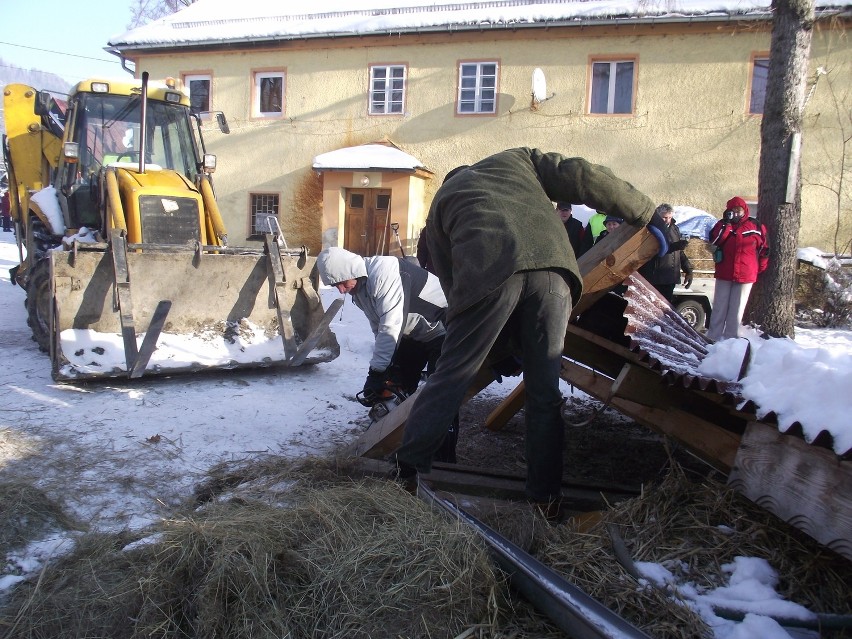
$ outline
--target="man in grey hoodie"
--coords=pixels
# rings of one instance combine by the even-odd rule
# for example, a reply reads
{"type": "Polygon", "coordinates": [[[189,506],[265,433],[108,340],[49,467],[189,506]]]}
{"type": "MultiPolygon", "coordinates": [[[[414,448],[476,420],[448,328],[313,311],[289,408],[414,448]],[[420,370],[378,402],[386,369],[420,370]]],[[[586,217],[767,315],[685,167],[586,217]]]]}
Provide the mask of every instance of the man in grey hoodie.
{"type": "MultiPolygon", "coordinates": [[[[317,258],[317,267],[324,284],[335,287],[343,294],[349,293],[355,305],[365,313],[375,336],[374,348],[363,390],[367,399],[377,399],[389,385],[399,386],[408,394],[412,394],[419,384],[424,367],[431,373],[439,356],[446,332],[443,323],[447,302],[437,277],[420,267],[406,260],[390,256],[364,257],[338,247],[332,247],[322,251],[317,258]]],[[[451,415],[444,429],[443,445],[436,454],[437,461],[455,462],[455,445],[457,437],[458,418],[451,415]]]]}

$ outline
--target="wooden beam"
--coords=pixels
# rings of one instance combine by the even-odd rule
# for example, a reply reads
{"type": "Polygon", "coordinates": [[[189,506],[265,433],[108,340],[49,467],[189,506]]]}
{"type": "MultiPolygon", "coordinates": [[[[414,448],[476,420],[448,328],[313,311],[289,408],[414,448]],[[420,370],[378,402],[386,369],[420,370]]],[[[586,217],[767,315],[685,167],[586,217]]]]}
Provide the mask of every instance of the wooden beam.
{"type": "Polygon", "coordinates": [[[636,227],[626,223],[620,225],[617,229],[598,242],[577,261],[583,281],[584,288],[582,297],[572,311],[572,317],[576,317],[607,292],[622,282],[629,275],[657,254],[659,250],[659,244],[654,236],[644,227],[636,227]]]}
{"type": "Polygon", "coordinates": [[[775,428],[754,421],[747,426],[728,482],[735,490],[852,562],[852,461],[839,459],[831,450],[809,444],[796,437],[783,435],[775,428]]]}
{"type": "Polygon", "coordinates": [[[641,386],[634,385],[636,371],[629,371],[619,377],[619,384],[615,385],[616,380],[565,359],[562,366],[562,378],[652,430],[671,437],[680,442],[699,458],[727,475],[732,467],[740,439],[738,435],[704,419],[697,414],[681,410],[674,402],[666,403],[667,393],[655,399],[656,407],[635,400],[641,399],[641,386]]]}
{"type": "Polygon", "coordinates": [[[486,419],[485,425],[489,430],[496,431],[502,430],[510,419],[524,406],[525,396],[524,383],[522,380],[511,393],[490,413],[486,419]]]}

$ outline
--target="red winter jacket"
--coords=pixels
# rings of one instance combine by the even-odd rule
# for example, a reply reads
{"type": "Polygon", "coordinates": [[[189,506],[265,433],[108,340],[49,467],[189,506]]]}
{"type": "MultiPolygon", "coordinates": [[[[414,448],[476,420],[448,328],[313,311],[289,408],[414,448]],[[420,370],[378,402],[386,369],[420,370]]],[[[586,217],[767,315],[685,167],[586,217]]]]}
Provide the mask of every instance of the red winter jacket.
{"type": "Polygon", "coordinates": [[[765,226],[751,216],[736,224],[722,219],[716,223],[710,233],[710,243],[722,249],[722,261],[715,264],[715,278],[740,283],[752,283],[756,281],[758,274],[766,270],[768,263],[769,248],[765,226]]]}

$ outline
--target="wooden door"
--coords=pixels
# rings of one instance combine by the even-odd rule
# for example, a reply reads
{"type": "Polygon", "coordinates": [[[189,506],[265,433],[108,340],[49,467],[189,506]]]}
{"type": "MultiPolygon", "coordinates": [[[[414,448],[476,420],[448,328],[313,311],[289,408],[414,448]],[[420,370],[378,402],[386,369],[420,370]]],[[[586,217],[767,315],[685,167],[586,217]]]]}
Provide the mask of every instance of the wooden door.
{"type": "Polygon", "coordinates": [[[387,189],[348,189],[346,195],[344,248],[362,256],[379,255],[387,255],[391,241],[390,214],[391,191],[387,189]]]}

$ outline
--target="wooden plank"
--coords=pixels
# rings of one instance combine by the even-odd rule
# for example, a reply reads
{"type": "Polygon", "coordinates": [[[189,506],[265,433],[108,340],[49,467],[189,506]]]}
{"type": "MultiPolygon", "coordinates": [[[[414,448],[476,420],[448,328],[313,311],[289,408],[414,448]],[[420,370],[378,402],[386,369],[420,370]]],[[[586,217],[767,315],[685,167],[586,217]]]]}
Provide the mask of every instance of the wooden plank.
{"type": "Polygon", "coordinates": [[[485,427],[493,431],[498,431],[503,429],[507,423],[524,405],[525,397],[524,383],[522,380],[511,393],[490,413],[485,422],[485,427]]]}
{"type": "Polygon", "coordinates": [[[616,230],[597,243],[578,260],[578,264],[584,285],[583,295],[572,311],[572,317],[576,317],[603,295],[621,282],[631,273],[657,254],[660,245],[646,227],[636,227],[626,223],[620,225],[616,230]]]}
{"type": "Polygon", "coordinates": [[[699,415],[679,409],[674,405],[661,402],[667,395],[663,395],[659,406],[649,406],[625,397],[638,395],[630,383],[629,375],[621,377],[619,386],[613,391],[615,380],[568,360],[563,360],[562,378],[589,394],[605,402],[637,422],[656,432],[669,436],[680,442],[699,458],[727,475],[733,464],[740,439],[738,435],[703,419],[699,415]]]}
{"type": "MultiPolygon", "coordinates": [[[[422,386],[386,416],[372,424],[346,451],[348,455],[381,458],[390,454],[401,445],[405,423],[416,399],[420,392],[422,386]]],[[[479,372],[473,383],[464,396],[463,404],[486,387],[495,379],[493,373],[488,367],[484,367],[479,372]]]]}
{"type": "MultiPolygon", "coordinates": [[[[485,469],[477,469],[469,467],[459,469],[450,464],[436,464],[430,473],[420,474],[418,478],[436,490],[446,491],[472,499],[494,499],[514,501],[526,501],[525,489],[526,479],[521,476],[499,473],[494,474],[485,469]]],[[[561,492],[565,507],[572,511],[583,512],[605,508],[606,502],[613,503],[639,495],[642,486],[628,487],[612,484],[594,485],[589,482],[569,480],[562,481],[561,492]]],[[[362,457],[354,460],[355,468],[366,475],[384,477],[388,470],[387,462],[362,457]]]]}
{"type": "Polygon", "coordinates": [[[852,561],[852,461],[839,459],[831,450],[808,444],[798,438],[784,435],[775,428],[753,421],[747,427],[728,482],[735,490],[847,559],[852,561]]]}

